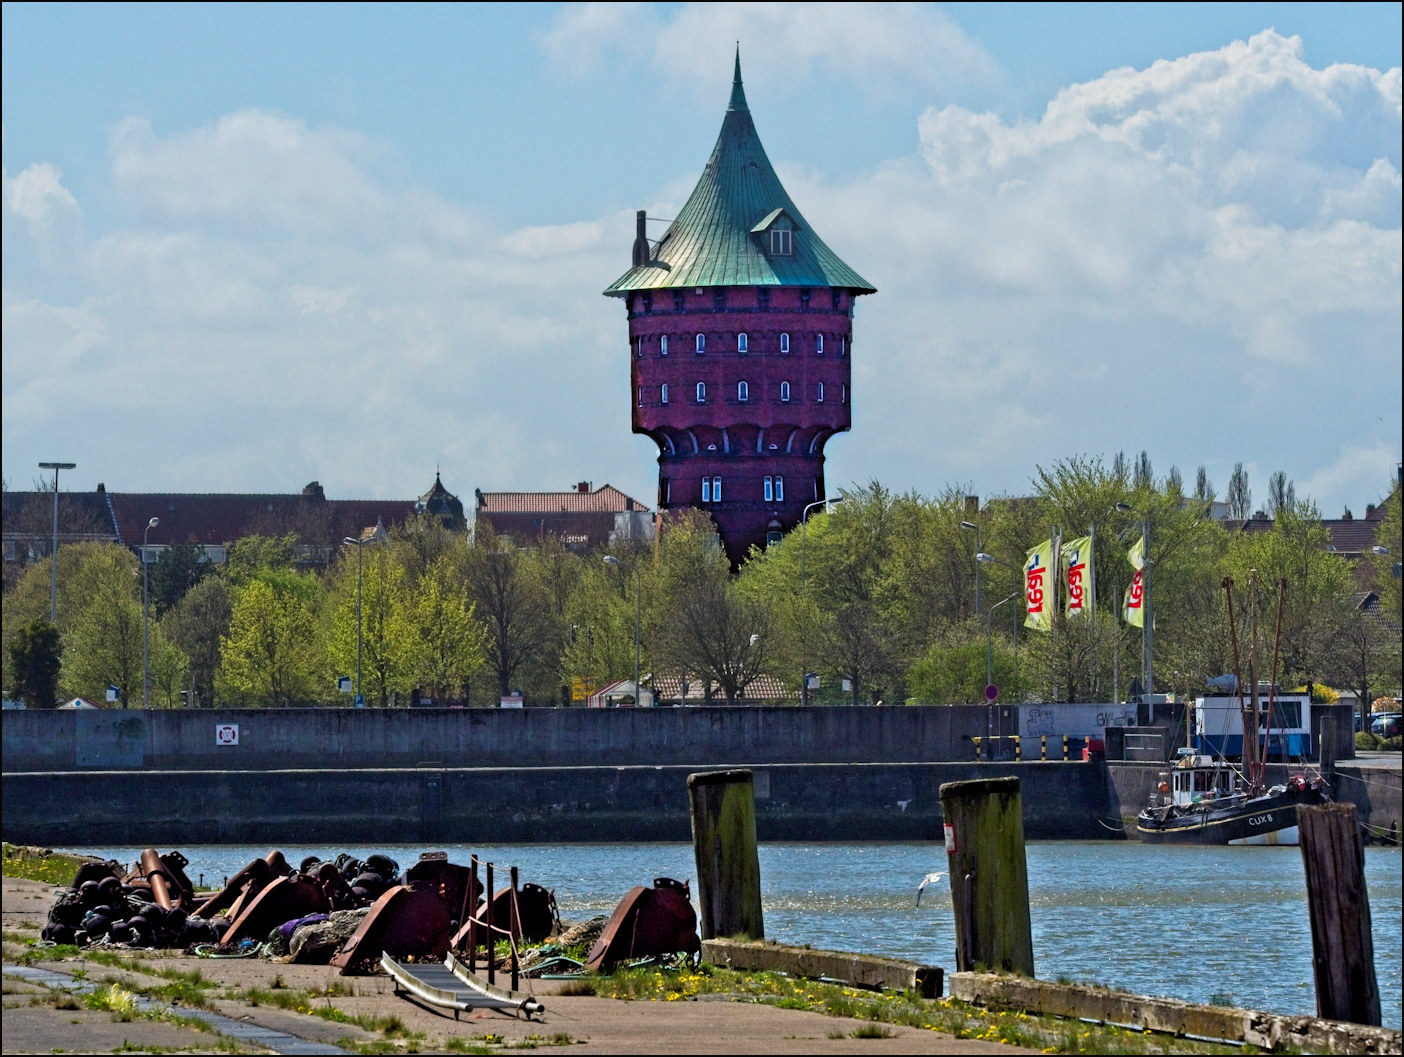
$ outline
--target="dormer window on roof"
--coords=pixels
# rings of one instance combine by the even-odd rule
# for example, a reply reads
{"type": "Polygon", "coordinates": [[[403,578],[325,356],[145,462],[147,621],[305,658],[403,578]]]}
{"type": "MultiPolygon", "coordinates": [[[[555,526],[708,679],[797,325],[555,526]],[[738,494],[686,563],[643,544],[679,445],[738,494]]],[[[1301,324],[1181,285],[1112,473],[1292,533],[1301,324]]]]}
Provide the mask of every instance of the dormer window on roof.
{"type": "Polygon", "coordinates": [[[794,255],[794,233],[799,230],[799,226],[782,206],[772,210],[751,228],[751,234],[759,238],[768,255],[772,257],[789,257],[794,255]]]}
{"type": "Polygon", "coordinates": [[[774,229],[770,231],[770,255],[775,256],[793,256],[793,234],[790,230],[774,229]]]}

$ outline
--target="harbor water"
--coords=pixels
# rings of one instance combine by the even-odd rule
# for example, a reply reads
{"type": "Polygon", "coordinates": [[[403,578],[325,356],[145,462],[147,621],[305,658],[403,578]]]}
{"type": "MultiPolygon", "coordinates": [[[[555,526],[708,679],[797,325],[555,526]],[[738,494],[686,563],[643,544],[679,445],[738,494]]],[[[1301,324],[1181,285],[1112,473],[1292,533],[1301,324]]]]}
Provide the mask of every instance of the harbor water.
{"type": "MultiPolygon", "coordinates": [[[[1040,842],[1027,845],[1035,966],[1039,978],[1094,983],[1135,993],[1305,1015],[1315,1013],[1310,936],[1302,856],[1296,847],[1197,847],[1144,845],[1134,842],[1040,842]]],[[[808,844],[775,843],[760,846],[766,937],[780,942],[892,956],[953,968],[955,943],[949,889],[945,879],[928,884],[917,907],[917,886],[928,873],[947,869],[943,846],[925,843],[808,844]]],[[[611,912],[628,888],[662,875],[689,881],[695,874],[690,844],[436,846],[465,865],[472,854],[495,863],[504,884],[508,866],[519,866],[521,879],[554,889],[562,916],[569,921],[611,912]]],[[[1366,849],[1366,875],[1372,916],[1375,962],[1385,1026],[1401,1028],[1401,856],[1398,849],[1371,847],[1366,849]]],[[[191,861],[188,876],[214,886],[269,849],[247,846],[181,847],[191,861]]],[[[294,866],[305,856],[332,857],[344,850],[359,858],[384,851],[406,868],[417,859],[423,845],[387,845],[374,848],[281,848],[294,866]]],[[[140,848],[80,849],[130,864],[140,848]]]]}

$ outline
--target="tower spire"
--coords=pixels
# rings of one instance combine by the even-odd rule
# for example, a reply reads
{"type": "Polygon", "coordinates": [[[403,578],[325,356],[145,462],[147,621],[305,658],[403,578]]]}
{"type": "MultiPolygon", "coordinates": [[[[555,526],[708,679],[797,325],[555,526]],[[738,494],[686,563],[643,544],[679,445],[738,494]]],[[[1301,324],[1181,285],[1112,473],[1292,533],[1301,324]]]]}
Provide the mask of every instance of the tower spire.
{"type": "Polygon", "coordinates": [[[749,111],[745,96],[742,81],[739,54],[739,41],[736,48],[733,86],[728,107],[728,111],[749,111]]]}

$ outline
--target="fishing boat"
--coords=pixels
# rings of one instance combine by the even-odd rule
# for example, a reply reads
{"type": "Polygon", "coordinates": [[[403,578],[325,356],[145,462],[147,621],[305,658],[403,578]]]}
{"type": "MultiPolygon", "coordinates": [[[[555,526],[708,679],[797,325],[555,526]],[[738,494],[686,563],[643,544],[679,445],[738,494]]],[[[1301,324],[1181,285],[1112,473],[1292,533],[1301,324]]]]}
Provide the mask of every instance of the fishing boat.
{"type": "Polygon", "coordinates": [[[1326,799],[1321,776],[1293,775],[1286,783],[1255,791],[1249,781],[1227,761],[1183,750],[1172,771],[1161,773],[1149,805],[1138,814],[1136,829],[1141,840],[1150,843],[1197,843],[1221,845],[1280,844],[1299,844],[1296,809],[1299,804],[1319,804],[1326,799]]]}
{"type": "Polygon", "coordinates": [[[1181,749],[1173,770],[1161,773],[1147,805],[1138,815],[1136,829],[1141,840],[1150,843],[1189,843],[1223,845],[1298,844],[1297,806],[1323,803],[1330,793],[1321,774],[1293,773],[1284,784],[1265,787],[1266,760],[1273,745],[1274,710],[1285,581],[1279,580],[1277,634],[1266,711],[1260,702],[1262,688],[1258,680],[1255,581],[1250,586],[1248,672],[1250,692],[1245,702],[1234,619],[1232,579],[1226,577],[1223,582],[1227,597],[1230,633],[1234,647],[1235,671],[1231,679],[1242,719],[1241,767],[1236,767],[1225,755],[1210,755],[1189,747],[1181,749]]]}

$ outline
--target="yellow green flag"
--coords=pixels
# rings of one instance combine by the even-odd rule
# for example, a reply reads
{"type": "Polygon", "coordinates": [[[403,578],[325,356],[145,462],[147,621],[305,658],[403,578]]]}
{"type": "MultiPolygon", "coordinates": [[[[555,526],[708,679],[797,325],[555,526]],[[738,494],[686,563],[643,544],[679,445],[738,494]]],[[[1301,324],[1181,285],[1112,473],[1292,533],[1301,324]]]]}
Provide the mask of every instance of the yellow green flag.
{"type": "Polygon", "coordinates": [[[1144,564],[1144,535],[1128,552],[1128,559],[1135,569],[1134,577],[1126,592],[1123,610],[1123,618],[1128,625],[1144,628],[1143,588],[1144,564]]]}
{"type": "Polygon", "coordinates": [[[1092,538],[1090,535],[1064,542],[1062,546],[1063,568],[1062,575],[1066,593],[1065,612],[1068,617],[1088,615],[1093,612],[1095,605],[1093,581],[1092,538]]]}
{"type": "Polygon", "coordinates": [[[1051,561],[1053,548],[1051,539],[1028,551],[1024,568],[1026,612],[1025,627],[1047,631],[1052,627],[1052,604],[1051,561]]]}

